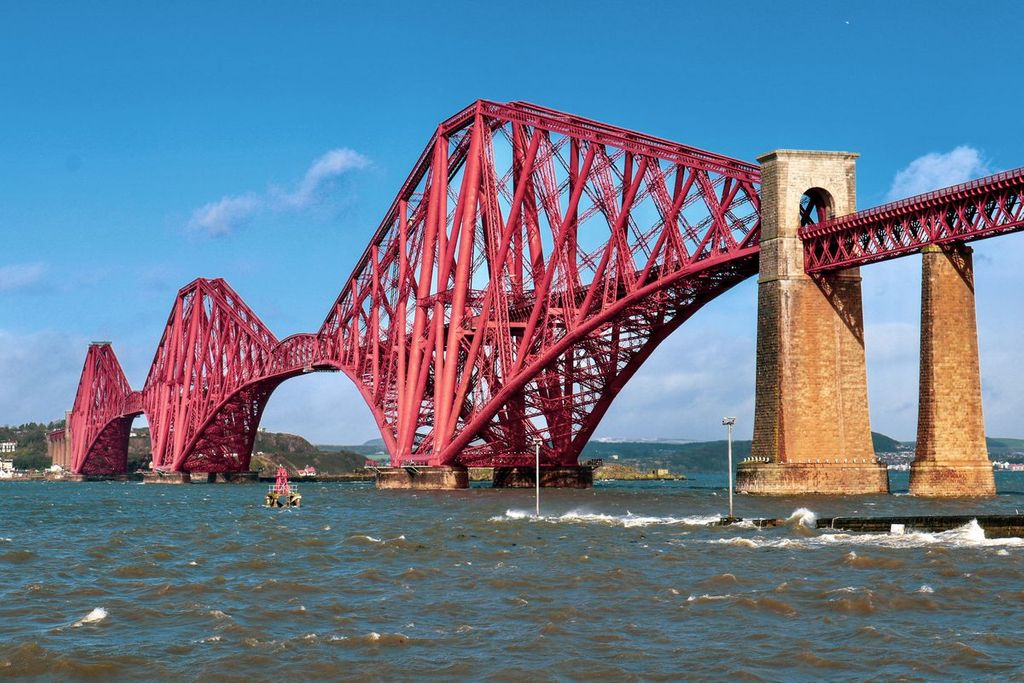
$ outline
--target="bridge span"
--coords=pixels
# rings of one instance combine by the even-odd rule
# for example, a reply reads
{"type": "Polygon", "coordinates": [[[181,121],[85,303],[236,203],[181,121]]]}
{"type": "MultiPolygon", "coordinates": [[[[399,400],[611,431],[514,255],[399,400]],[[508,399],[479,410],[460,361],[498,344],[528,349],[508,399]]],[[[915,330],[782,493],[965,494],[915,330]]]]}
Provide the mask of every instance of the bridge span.
{"type": "Polygon", "coordinates": [[[663,340],[707,303],[748,277],[759,274],[758,359],[754,460],[740,466],[739,487],[756,493],[887,491],[887,485],[870,445],[858,266],[923,251],[926,276],[922,356],[922,405],[916,493],[985,492],[983,439],[969,242],[1021,229],[1024,168],[857,213],[853,154],[776,150],[757,165],[523,102],[476,102],[438,126],[317,331],[279,340],[223,279],[197,279],[178,292],[143,388],[132,390],[108,341],[91,344],[66,430],[51,436],[51,445],[77,475],[123,474],[131,421],[144,413],[151,427],[152,467],[163,472],[246,472],[262,411],[277,385],[307,371],[341,371],[354,382],[370,408],[403,485],[462,485],[455,473],[470,465],[531,471],[534,445],[540,443],[542,466],[560,482],[580,483],[579,454],[619,391],[663,340]],[[978,410],[948,437],[950,393],[978,410]],[[824,420],[835,426],[826,433],[807,431],[824,420]]]}

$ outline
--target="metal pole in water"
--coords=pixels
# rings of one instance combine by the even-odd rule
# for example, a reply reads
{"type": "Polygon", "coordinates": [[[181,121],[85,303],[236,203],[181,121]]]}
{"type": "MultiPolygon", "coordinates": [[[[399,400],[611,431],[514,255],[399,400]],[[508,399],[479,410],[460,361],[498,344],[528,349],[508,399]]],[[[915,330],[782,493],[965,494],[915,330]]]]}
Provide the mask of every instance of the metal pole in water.
{"type": "Polygon", "coordinates": [[[539,464],[540,448],[541,442],[539,438],[534,440],[535,450],[535,514],[539,519],[540,513],[540,471],[539,464]]]}
{"type": "Polygon", "coordinates": [[[729,517],[734,518],[733,495],[733,471],[732,448],[733,427],[736,422],[736,417],[724,417],[721,423],[727,427],[728,435],[728,488],[729,510],[729,517]]]}

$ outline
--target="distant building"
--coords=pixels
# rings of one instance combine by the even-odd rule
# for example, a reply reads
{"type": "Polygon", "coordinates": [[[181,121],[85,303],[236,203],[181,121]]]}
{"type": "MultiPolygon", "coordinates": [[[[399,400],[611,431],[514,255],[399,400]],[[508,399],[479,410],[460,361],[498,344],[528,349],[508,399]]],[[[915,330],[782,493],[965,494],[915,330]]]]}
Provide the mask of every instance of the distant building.
{"type": "Polygon", "coordinates": [[[314,477],[317,473],[315,468],[311,466],[308,466],[304,468],[297,471],[297,475],[301,477],[314,477]]]}
{"type": "Polygon", "coordinates": [[[0,453],[14,453],[16,450],[17,442],[13,441],[8,441],[6,442],[0,442],[0,453]]]}
{"type": "Polygon", "coordinates": [[[10,479],[13,477],[14,467],[13,459],[0,459],[0,479],[10,479]]]}

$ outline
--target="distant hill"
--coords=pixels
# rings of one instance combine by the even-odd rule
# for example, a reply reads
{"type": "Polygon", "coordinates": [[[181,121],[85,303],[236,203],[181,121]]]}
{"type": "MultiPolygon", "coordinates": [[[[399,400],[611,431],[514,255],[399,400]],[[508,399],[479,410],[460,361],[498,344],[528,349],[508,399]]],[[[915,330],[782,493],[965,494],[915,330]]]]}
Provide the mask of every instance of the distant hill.
{"type": "MultiPolygon", "coordinates": [[[[695,442],[682,442],[665,439],[647,441],[592,440],[584,447],[581,460],[599,459],[609,462],[617,462],[642,469],[668,468],[674,471],[718,471],[725,467],[727,444],[725,440],[695,442]]],[[[382,440],[376,439],[357,445],[317,445],[319,449],[326,451],[349,450],[362,456],[379,458],[387,455],[382,440]]],[[[872,432],[874,449],[879,453],[899,450],[901,443],[885,435],[872,432]]],[[[733,440],[733,460],[738,461],[749,456],[751,451],[751,440],[733,440]]]]}
{"type": "MultiPolygon", "coordinates": [[[[302,437],[284,433],[260,431],[256,437],[250,469],[255,471],[266,470],[275,470],[280,465],[293,472],[311,465],[319,472],[327,474],[339,474],[359,470],[363,467],[365,460],[364,456],[342,449],[329,453],[315,447],[302,437]]],[[[132,431],[134,435],[129,441],[129,470],[146,469],[151,458],[149,428],[139,428],[132,431]]]]}
{"type": "Polygon", "coordinates": [[[379,459],[388,457],[388,451],[382,446],[373,446],[364,444],[352,445],[332,445],[318,444],[314,447],[321,451],[326,452],[339,452],[346,451],[357,454],[365,458],[372,458],[379,459]]]}
{"type": "MultiPolygon", "coordinates": [[[[652,442],[600,442],[591,440],[583,449],[582,460],[597,459],[612,463],[618,455],[618,462],[642,469],[666,468],[675,471],[715,471],[724,469],[727,455],[727,444],[725,440],[717,441],[682,443],[652,442]]],[[[733,440],[733,457],[736,462],[750,455],[751,441],[733,440]]]]}
{"type": "MultiPolygon", "coordinates": [[[[727,440],[701,442],[677,443],[663,441],[645,442],[606,442],[592,441],[585,446],[582,459],[601,459],[609,462],[614,460],[613,456],[618,455],[618,461],[641,469],[666,468],[676,471],[720,471],[726,467],[727,451],[727,440]]],[[[873,443],[876,452],[894,452],[901,445],[899,441],[878,433],[872,433],[873,443]]],[[[750,456],[752,442],[748,440],[733,440],[734,463],[750,456]]]]}
{"type": "Polygon", "coordinates": [[[882,453],[897,452],[903,444],[898,441],[880,433],[872,432],[872,439],[873,447],[876,453],[882,453]]]}
{"type": "Polygon", "coordinates": [[[1015,455],[1024,455],[1024,439],[1008,438],[1000,438],[986,437],[986,444],[990,456],[1004,459],[1008,456],[1015,455]]]}

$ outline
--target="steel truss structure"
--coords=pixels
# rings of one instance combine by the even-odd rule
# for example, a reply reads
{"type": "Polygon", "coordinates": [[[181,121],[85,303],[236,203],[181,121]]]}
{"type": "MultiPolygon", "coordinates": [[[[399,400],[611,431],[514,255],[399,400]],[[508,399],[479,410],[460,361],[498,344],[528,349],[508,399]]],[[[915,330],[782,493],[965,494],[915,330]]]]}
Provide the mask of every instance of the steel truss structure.
{"type": "Polygon", "coordinates": [[[1024,168],[1020,168],[818,223],[806,224],[799,232],[804,243],[805,269],[808,273],[818,273],[890,259],[917,252],[929,244],[941,245],[978,240],[1024,229],[1024,168]]]}
{"type": "Polygon", "coordinates": [[[131,418],[144,411],[151,426],[153,467],[170,471],[229,471],[247,468],[261,413],[273,389],[288,377],[314,370],[341,370],[355,382],[372,411],[395,464],[468,465],[528,464],[534,439],[542,441],[542,461],[552,465],[572,464],[619,390],[663,339],[709,301],[756,271],[759,233],[758,167],[730,158],[525,103],[477,102],[439,125],[318,332],[278,340],[222,280],[197,280],[179,292],[142,392],[133,395],[108,344],[91,347],[69,428],[75,447],[74,471],[122,471],[131,418]]]}
{"type": "Polygon", "coordinates": [[[71,439],[71,470],[78,474],[123,474],[126,470],[128,441],[132,421],[139,412],[139,394],[133,392],[109,342],[94,342],[89,348],[67,428],[71,439]]]}
{"type": "Polygon", "coordinates": [[[617,392],[667,334],[708,301],[755,272],[759,229],[758,167],[743,162],[524,103],[500,104],[480,101],[439,125],[319,332],[328,354],[356,380],[368,401],[395,463],[417,462],[432,465],[512,465],[532,463],[531,442],[540,439],[543,463],[572,465],[617,392]]]}
{"type": "MultiPolygon", "coordinates": [[[[91,345],[68,426],[74,472],[104,474],[124,472],[131,419],[144,411],[151,427],[153,467],[164,470],[221,472],[247,469],[261,414],[273,390],[285,379],[308,371],[337,370],[351,378],[367,401],[395,465],[529,465],[538,440],[545,465],[573,465],[615,396],[662,341],[709,301],[757,271],[760,233],[759,170],[755,165],[529,104],[478,101],[438,126],[318,331],[278,340],[223,280],[198,279],[179,291],[142,391],[132,392],[108,342],[91,345]]],[[[824,272],[912,253],[927,244],[972,240],[1022,228],[1023,169],[823,222],[825,205],[809,201],[800,214],[807,272],[824,272]]]]}

